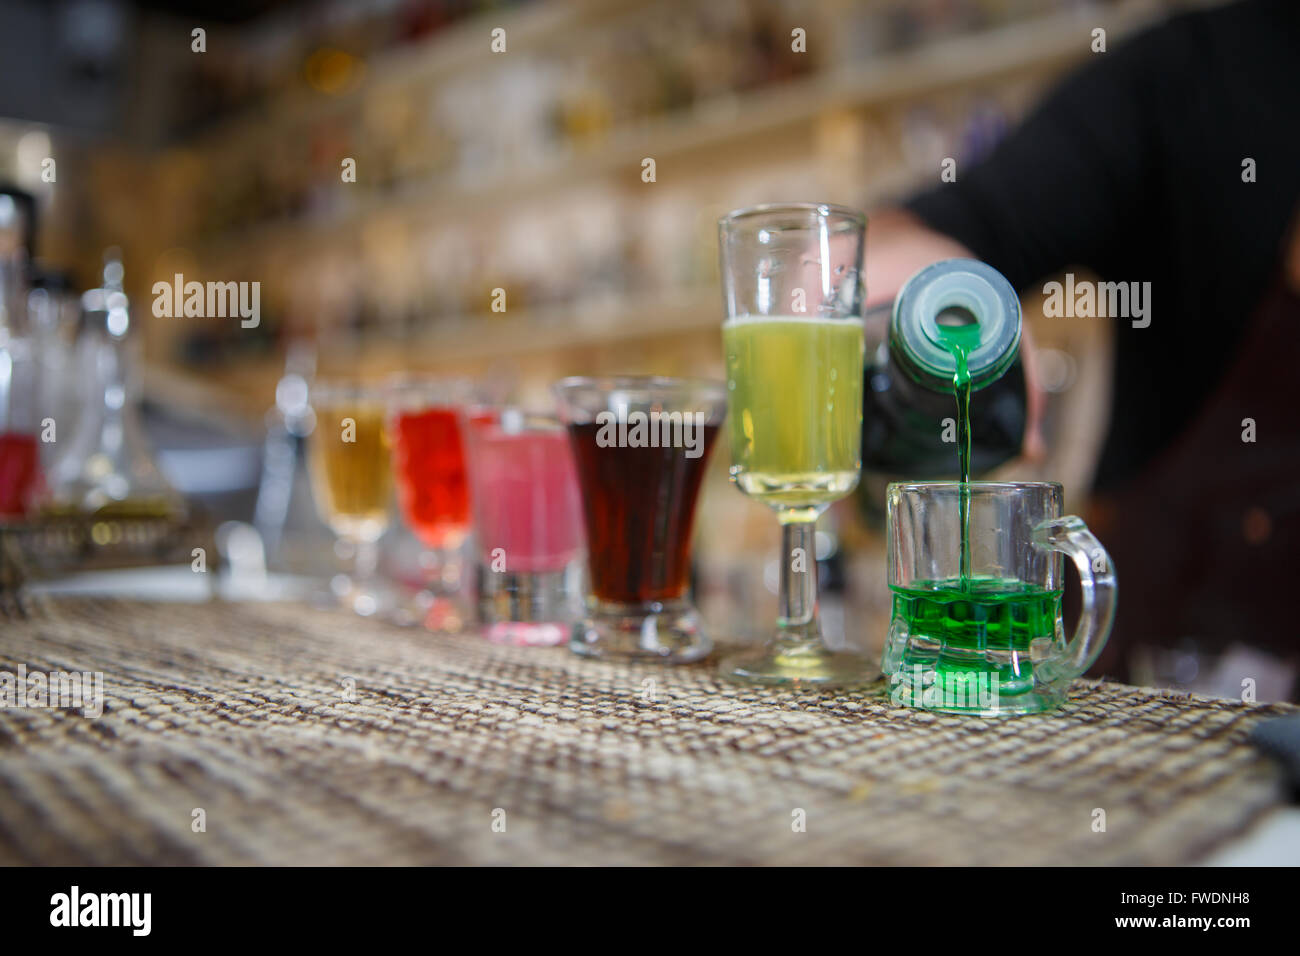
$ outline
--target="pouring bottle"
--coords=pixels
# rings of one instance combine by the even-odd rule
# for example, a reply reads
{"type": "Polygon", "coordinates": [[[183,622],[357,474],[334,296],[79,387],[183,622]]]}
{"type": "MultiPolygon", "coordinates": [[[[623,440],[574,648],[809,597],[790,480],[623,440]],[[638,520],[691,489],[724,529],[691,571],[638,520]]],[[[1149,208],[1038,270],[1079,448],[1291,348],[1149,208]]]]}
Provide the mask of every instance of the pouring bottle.
{"type": "Polygon", "coordinates": [[[958,360],[950,344],[956,339],[962,341],[973,399],[969,403],[972,475],[985,472],[1015,457],[1021,448],[1026,420],[1025,378],[1020,358],[1021,314],[1016,291],[1000,273],[981,261],[950,258],[923,268],[906,282],[893,302],[885,337],[868,357],[865,370],[862,456],[864,479],[901,477],[918,479],[956,476],[958,464],[954,381],[958,360]]]}

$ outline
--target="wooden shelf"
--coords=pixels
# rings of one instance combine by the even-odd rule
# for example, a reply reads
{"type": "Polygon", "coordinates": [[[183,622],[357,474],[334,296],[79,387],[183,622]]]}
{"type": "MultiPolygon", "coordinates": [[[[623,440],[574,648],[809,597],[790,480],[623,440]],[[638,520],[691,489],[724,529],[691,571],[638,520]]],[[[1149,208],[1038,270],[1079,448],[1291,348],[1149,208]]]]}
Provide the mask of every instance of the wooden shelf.
{"type": "Polygon", "coordinates": [[[367,94],[389,86],[427,82],[477,67],[490,56],[490,31],[499,26],[507,31],[508,49],[537,48],[573,29],[584,27],[632,6],[632,0],[564,0],[560,2],[533,2],[523,6],[470,16],[442,30],[426,41],[418,41],[381,52],[366,63],[363,81],[345,93],[330,94],[313,90],[304,84],[268,97],[265,101],[237,109],[184,138],[177,146],[201,149],[213,143],[260,136],[290,124],[360,108],[367,94]]]}
{"type": "Polygon", "coordinates": [[[694,332],[721,326],[723,307],[719,290],[714,288],[669,291],[629,298],[613,297],[507,315],[483,315],[442,322],[413,341],[377,346],[378,352],[391,348],[396,356],[407,355],[413,350],[438,354],[445,361],[472,361],[482,359],[515,357],[532,353],[624,343],[694,332]]]}
{"type": "MultiPolygon", "coordinates": [[[[357,372],[374,374],[406,368],[441,369],[485,361],[675,337],[718,329],[722,320],[722,303],[718,289],[711,287],[625,297],[615,296],[540,309],[435,320],[427,332],[399,340],[373,336],[353,357],[357,372]]],[[[150,362],[145,373],[146,394],[155,401],[188,406],[220,407],[246,419],[262,416],[274,397],[274,387],[283,371],[279,358],[245,359],[217,370],[197,370],[163,362],[150,362]]],[[[323,346],[322,365],[328,364],[331,354],[329,344],[323,346]]]]}
{"type": "MultiPolygon", "coordinates": [[[[662,172],[674,158],[705,155],[807,131],[828,115],[896,104],[986,81],[1047,73],[1088,57],[1092,28],[1106,27],[1111,44],[1156,18],[1165,8],[1154,0],[1131,0],[1112,7],[1059,12],[939,42],[755,92],[712,99],[680,113],[614,128],[599,143],[554,150],[531,168],[474,176],[438,176],[413,180],[388,193],[365,192],[362,184],[350,185],[339,194],[347,202],[319,216],[258,224],[234,230],[194,246],[201,260],[252,250],[254,255],[276,242],[297,249],[348,241],[360,223],[379,218],[398,222],[475,213],[604,181],[639,186],[640,158],[654,155],[662,172]]],[[[717,289],[713,287],[604,298],[527,311],[437,319],[425,333],[398,340],[371,334],[356,355],[358,367],[373,371],[410,366],[436,369],[635,342],[659,341],[709,330],[721,320],[717,289]]],[[[489,57],[486,19],[474,18],[447,30],[428,44],[410,47],[371,65],[364,89],[371,92],[385,84],[424,82],[481,65],[489,57]]],[[[564,31],[630,7],[629,0],[580,0],[568,6],[540,4],[500,14],[512,44],[535,45],[563,37],[564,31]]],[[[249,410],[263,411],[282,369],[275,359],[243,363],[240,369],[204,373],[173,366],[159,367],[159,383],[175,374],[190,375],[249,410]]],[[[254,117],[230,120],[225,132],[253,136],[309,109],[357,109],[366,93],[356,92],[343,99],[280,97],[254,117]]],[[[890,198],[915,185],[916,170],[902,166],[876,171],[863,183],[865,204],[890,198]]]]}
{"type": "Polygon", "coordinates": [[[716,148],[810,124],[828,111],[877,107],[983,81],[1057,68],[1089,56],[1090,30],[1105,25],[1112,42],[1153,19],[1161,8],[1148,0],[1135,0],[1109,9],[1065,11],[924,46],[918,50],[885,56],[866,64],[792,82],[755,93],[713,99],[683,113],[618,128],[594,147],[557,149],[533,167],[487,176],[441,176],[418,180],[385,194],[366,193],[349,184],[347,195],[362,194],[319,216],[275,221],[240,228],[198,244],[199,256],[215,256],[271,241],[332,242],[360,221],[377,216],[410,217],[440,214],[498,205],[590,183],[592,179],[623,175],[629,183],[639,182],[640,160],[649,155],[661,160],[716,148]]]}

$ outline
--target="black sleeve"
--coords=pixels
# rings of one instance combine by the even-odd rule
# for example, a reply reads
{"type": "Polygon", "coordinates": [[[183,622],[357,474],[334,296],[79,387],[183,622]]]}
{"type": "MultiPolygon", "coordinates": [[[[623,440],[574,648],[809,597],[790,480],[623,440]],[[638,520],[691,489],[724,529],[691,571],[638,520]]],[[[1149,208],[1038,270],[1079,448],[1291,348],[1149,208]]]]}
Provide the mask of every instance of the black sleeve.
{"type": "MultiPolygon", "coordinates": [[[[967,245],[977,256],[1001,270],[1017,289],[1071,265],[1082,265],[1104,275],[1115,237],[1124,234],[1125,220],[1140,221],[1150,214],[1151,182],[1160,153],[1162,111],[1151,78],[1184,71],[1189,51],[1185,33],[1175,21],[1104,53],[1091,53],[1092,60],[1064,81],[985,161],[969,169],[958,167],[956,180],[915,197],[905,204],[927,224],[967,245]]],[[[1088,32],[1080,28],[1080,45],[1091,42],[1088,32]]]]}

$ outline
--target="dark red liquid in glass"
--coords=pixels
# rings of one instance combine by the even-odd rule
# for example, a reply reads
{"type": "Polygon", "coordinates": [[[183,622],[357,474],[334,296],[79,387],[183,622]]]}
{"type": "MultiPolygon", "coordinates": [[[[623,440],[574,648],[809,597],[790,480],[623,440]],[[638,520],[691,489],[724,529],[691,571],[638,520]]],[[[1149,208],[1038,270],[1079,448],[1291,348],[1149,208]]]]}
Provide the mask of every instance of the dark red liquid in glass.
{"type": "Polygon", "coordinates": [[[40,474],[37,439],[35,435],[16,433],[0,433],[0,516],[22,516],[26,511],[32,495],[36,492],[40,474]]]}
{"type": "Polygon", "coordinates": [[[465,465],[465,454],[457,410],[448,408],[427,408],[397,415],[392,434],[394,477],[403,516],[413,533],[428,547],[442,549],[457,548],[467,535],[470,523],[469,496],[465,465]]]}
{"type": "Polygon", "coordinates": [[[568,426],[585,512],[592,588],[597,599],[610,602],[635,603],[675,599],[684,596],[689,582],[691,539],[696,501],[710,451],[719,431],[716,425],[703,426],[700,457],[688,458],[684,448],[601,447],[596,440],[601,427],[593,423],[568,426]]]}

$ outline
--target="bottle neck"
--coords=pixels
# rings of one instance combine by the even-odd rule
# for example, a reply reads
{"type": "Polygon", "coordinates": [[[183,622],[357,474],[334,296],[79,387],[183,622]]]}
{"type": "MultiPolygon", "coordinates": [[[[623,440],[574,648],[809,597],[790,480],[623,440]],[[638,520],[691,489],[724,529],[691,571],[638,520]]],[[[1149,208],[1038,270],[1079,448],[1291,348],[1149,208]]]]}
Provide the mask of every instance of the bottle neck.
{"type": "Polygon", "coordinates": [[[88,341],[88,379],[92,386],[87,398],[92,402],[97,394],[100,398],[100,406],[106,420],[119,419],[131,413],[137,403],[140,392],[137,370],[135,343],[128,337],[114,335],[102,329],[88,341]]]}
{"type": "Polygon", "coordinates": [[[28,331],[26,308],[27,279],[24,259],[18,254],[0,255],[0,341],[25,335],[28,331]]]}
{"type": "Polygon", "coordinates": [[[906,378],[928,390],[949,393],[968,381],[972,390],[978,390],[999,379],[1017,358],[1022,323],[1017,296],[1007,280],[986,264],[972,260],[953,259],[935,263],[911,277],[897,296],[890,326],[890,358],[906,378]]]}

